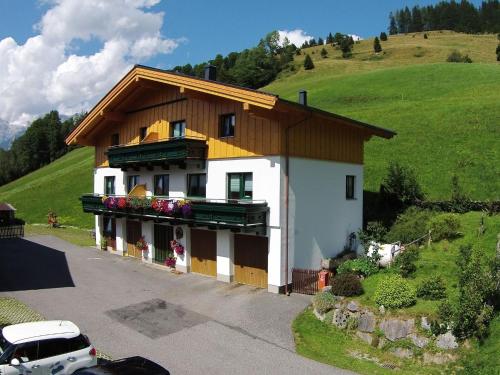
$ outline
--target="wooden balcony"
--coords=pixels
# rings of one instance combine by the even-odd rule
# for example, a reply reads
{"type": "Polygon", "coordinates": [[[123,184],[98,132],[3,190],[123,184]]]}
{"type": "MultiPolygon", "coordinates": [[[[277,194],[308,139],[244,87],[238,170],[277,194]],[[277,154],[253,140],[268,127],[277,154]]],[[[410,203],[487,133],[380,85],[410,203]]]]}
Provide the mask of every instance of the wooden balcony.
{"type": "Polygon", "coordinates": [[[120,168],[125,170],[129,168],[151,167],[158,166],[167,167],[172,164],[184,167],[188,160],[198,160],[205,161],[207,153],[207,144],[204,139],[184,138],[172,138],[172,139],[142,142],[138,144],[112,146],[108,148],[107,153],[110,168],[120,168]]]}
{"type": "Polygon", "coordinates": [[[174,225],[186,224],[190,226],[203,226],[212,229],[230,229],[237,232],[265,234],[267,225],[267,215],[269,208],[265,201],[195,199],[186,201],[182,198],[157,197],[156,199],[171,202],[185,201],[189,204],[189,212],[161,212],[153,208],[151,204],[151,198],[136,198],[135,203],[130,204],[129,197],[113,197],[117,200],[121,198],[127,200],[127,205],[121,204],[121,208],[115,204],[111,205],[103,202],[103,196],[87,194],[80,198],[84,212],[93,213],[97,215],[106,215],[118,217],[138,218],[145,221],[152,220],[156,222],[168,222],[174,225]]]}

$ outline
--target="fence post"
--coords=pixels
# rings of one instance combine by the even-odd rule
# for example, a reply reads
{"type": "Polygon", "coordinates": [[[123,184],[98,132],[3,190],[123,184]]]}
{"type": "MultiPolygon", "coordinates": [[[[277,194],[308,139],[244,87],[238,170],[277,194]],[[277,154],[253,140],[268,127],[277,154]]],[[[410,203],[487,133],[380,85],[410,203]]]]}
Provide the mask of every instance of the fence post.
{"type": "Polygon", "coordinates": [[[432,242],[431,233],[432,235],[432,230],[429,230],[428,237],[428,247],[430,247],[432,242]]]}

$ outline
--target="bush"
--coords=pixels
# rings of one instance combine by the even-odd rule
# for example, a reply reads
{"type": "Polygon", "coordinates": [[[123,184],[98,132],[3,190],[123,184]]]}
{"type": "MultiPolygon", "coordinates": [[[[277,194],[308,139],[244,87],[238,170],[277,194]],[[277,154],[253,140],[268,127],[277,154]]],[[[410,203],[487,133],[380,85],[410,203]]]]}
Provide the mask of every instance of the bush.
{"type": "Polygon", "coordinates": [[[378,305],[382,305],[387,308],[399,308],[411,306],[416,303],[416,293],[413,287],[399,275],[389,275],[378,283],[374,297],[375,297],[375,301],[378,305]]]}
{"type": "Polygon", "coordinates": [[[347,296],[345,297],[361,295],[364,292],[360,281],[358,276],[352,273],[342,273],[344,274],[339,274],[333,278],[331,282],[332,290],[332,294],[339,296],[347,296]]]}
{"type": "Polygon", "coordinates": [[[396,256],[393,266],[398,272],[402,277],[406,278],[411,276],[416,270],[416,265],[413,263],[419,258],[419,253],[418,248],[414,247],[415,246],[411,246],[406,249],[396,256]]]}
{"type": "Polygon", "coordinates": [[[400,201],[405,206],[409,206],[423,200],[425,196],[417,180],[415,172],[410,168],[402,165],[397,162],[391,162],[388,167],[387,175],[382,182],[382,187],[385,193],[392,195],[400,201]]]}
{"type": "Polygon", "coordinates": [[[432,239],[435,241],[439,241],[445,239],[451,239],[457,237],[461,226],[460,221],[457,215],[448,213],[439,215],[430,219],[429,224],[429,228],[432,232],[432,239]]]}
{"type": "Polygon", "coordinates": [[[306,54],[303,65],[305,70],[310,70],[315,68],[314,64],[309,54],[306,54]]]}
{"type": "Polygon", "coordinates": [[[424,39],[428,39],[428,37],[427,33],[424,33],[424,37],[423,35],[424,39]]]}
{"type": "Polygon", "coordinates": [[[386,236],[386,240],[390,243],[400,241],[403,243],[409,243],[419,238],[428,233],[429,221],[434,215],[432,212],[414,207],[409,207],[404,213],[400,214],[386,236]]]}
{"type": "Polygon", "coordinates": [[[447,59],[447,62],[460,63],[472,63],[472,59],[466,54],[467,55],[462,55],[460,52],[455,50],[456,51],[451,52],[447,59]]]}
{"type": "Polygon", "coordinates": [[[356,252],[349,250],[345,250],[343,251],[337,255],[333,261],[333,270],[337,270],[340,265],[349,260],[352,260],[357,258],[357,256],[356,252]]]}
{"type": "Polygon", "coordinates": [[[323,314],[324,314],[333,309],[335,305],[336,301],[334,295],[330,292],[320,292],[313,296],[312,302],[313,306],[318,313],[323,314]]]}
{"type": "Polygon", "coordinates": [[[356,258],[358,259],[349,260],[343,263],[338,267],[337,272],[339,274],[350,273],[354,273],[360,275],[369,276],[374,274],[378,272],[378,267],[371,259],[366,257],[356,258]]]}
{"type": "Polygon", "coordinates": [[[380,243],[384,241],[384,238],[387,233],[387,229],[381,222],[377,221],[368,222],[365,230],[360,229],[357,233],[358,237],[366,255],[368,251],[370,245],[372,241],[380,243]]]}
{"type": "Polygon", "coordinates": [[[442,299],[446,297],[446,288],[444,283],[441,277],[436,276],[424,280],[418,285],[417,290],[417,297],[427,300],[437,300],[442,299]]]}

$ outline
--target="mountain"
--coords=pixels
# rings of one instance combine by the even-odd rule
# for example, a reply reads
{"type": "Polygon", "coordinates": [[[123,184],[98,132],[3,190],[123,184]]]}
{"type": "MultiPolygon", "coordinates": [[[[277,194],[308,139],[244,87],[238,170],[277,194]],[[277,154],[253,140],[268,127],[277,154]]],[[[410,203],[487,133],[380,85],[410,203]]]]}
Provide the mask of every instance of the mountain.
{"type": "Polygon", "coordinates": [[[23,133],[26,129],[25,127],[18,125],[14,125],[4,120],[0,119],[0,148],[4,149],[8,149],[11,145],[15,138],[23,133]]]}

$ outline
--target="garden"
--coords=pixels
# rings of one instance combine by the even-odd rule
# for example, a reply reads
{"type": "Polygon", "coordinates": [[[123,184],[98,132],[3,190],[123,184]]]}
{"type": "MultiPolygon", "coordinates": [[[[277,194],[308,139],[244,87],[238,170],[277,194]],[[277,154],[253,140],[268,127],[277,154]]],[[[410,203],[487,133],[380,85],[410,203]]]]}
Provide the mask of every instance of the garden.
{"type": "MultiPolygon", "coordinates": [[[[500,344],[499,290],[500,280],[500,237],[500,215],[489,212],[476,212],[458,213],[425,209],[413,204],[400,203],[402,208],[390,226],[382,221],[369,222],[364,230],[357,234],[365,253],[358,254],[347,250],[328,262],[332,277],[327,287],[313,297],[311,306],[299,315],[293,323],[297,352],[310,358],[336,366],[368,374],[403,373],[407,374],[458,373],[497,374],[500,364],[497,354],[500,344]],[[382,261],[388,256],[379,252],[384,249],[378,243],[397,244],[389,255],[390,262],[382,261]]],[[[406,187],[415,185],[405,177],[406,187]]]]}

